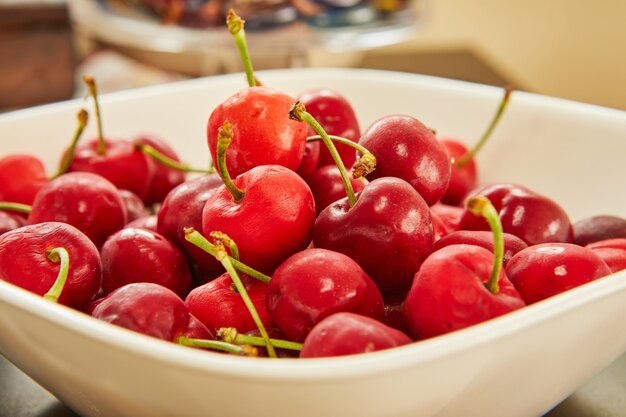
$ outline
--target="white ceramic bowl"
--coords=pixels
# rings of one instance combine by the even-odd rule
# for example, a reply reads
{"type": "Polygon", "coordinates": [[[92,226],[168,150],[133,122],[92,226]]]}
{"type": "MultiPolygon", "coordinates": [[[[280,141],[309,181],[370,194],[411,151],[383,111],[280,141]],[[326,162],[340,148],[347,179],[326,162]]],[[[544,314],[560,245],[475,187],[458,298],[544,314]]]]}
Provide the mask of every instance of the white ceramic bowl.
{"type": "MultiPolygon", "coordinates": [[[[551,408],[626,351],[626,270],[479,326],[400,348],[363,355],[315,360],[277,360],[240,358],[196,350],[153,339],[103,323],[0,282],[0,352],[82,416],[309,416],[410,417],[423,416],[538,416],[551,408]]],[[[553,198],[567,209],[573,220],[599,213],[626,216],[626,192],[622,182],[626,175],[626,113],[516,91],[500,126],[478,159],[483,181],[517,181],[553,198]]],[[[377,117],[393,113],[413,114],[443,135],[471,142],[481,133],[502,96],[497,88],[415,75],[365,70],[274,70],[258,74],[264,83],[295,95],[308,87],[328,87],[340,91],[354,104],[364,128],[377,117]]],[[[241,73],[190,81],[101,97],[106,134],[110,136],[155,132],[170,140],[186,162],[204,164],[208,157],[205,139],[205,123],[213,107],[246,84],[241,73]]],[[[74,101],[0,115],[0,134],[4,154],[26,150],[45,158],[51,170],[71,137],[77,109],[90,103],[74,101]]]]}

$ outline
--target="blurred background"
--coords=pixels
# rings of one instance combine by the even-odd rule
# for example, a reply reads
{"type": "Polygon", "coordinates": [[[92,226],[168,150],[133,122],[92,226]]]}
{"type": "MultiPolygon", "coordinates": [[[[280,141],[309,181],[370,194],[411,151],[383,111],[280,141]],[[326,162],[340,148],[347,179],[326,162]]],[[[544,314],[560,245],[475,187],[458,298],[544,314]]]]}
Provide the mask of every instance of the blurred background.
{"type": "Polygon", "coordinates": [[[426,74],[496,85],[510,84],[528,91],[626,110],[626,2],[622,0],[601,0],[593,2],[576,0],[528,1],[496,0],[237,0],[0,0],[0,110],[7,110],[66,99],[83,94],[80,74],[94,74],[102,91],[112,91],[200,76],[240,70],[238,54],[214,6],[218,1],[222,8],[234,6],[243,11],[256,69],[302,66],[344,66],[387,69],[426,74]]]}

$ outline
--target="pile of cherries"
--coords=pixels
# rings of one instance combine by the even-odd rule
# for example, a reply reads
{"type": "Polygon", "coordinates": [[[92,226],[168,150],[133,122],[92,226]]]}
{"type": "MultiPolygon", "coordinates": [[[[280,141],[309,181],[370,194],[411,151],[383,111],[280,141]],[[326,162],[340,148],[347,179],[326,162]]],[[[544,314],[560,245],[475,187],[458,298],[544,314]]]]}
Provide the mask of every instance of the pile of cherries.
{"type": "Polygon", "coordinates": [[[510,99],[509,89],[483,138],[470,150],[454,139],[441,138],[412,115],[385,115],[362,131],[350,103],[337,92],[326,89],[309,90],[295,98],[257,82],[247,55],[242,21],[232,12],[228,24],[241,48],[249,84],[215,108],[207,119],[207,144],[215,166],[200,170],[187,167],[165,141],[154,137],[115,139],[103,136],[95,80],[85,77],[94,99],[99,135],[85,142],[80,140],[88,115],[81,109],[76,134],[54,175],[49,176],[39,158],[31,155],[9,155],[0,159],[0,278],[94,317],[151,336],[188,346],[248,356],[299,357],[337,356],[381,350],[448,333],[501,315],[626,268],[626,219],[605,215],[587,218],[573,224],[558,203],[523,186],[509,183],[478,185],[474,155],[492,131],[510,99]]]}

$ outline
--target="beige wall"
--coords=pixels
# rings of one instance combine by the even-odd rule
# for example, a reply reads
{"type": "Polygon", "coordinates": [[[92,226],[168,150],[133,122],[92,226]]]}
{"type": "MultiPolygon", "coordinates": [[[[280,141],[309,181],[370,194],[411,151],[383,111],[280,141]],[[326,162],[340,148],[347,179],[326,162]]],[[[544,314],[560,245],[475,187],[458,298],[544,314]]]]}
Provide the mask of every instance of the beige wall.
{"type": "Polygon", "coordinates": [[[607,106],[626,109],[626,0],[522,0],[416,0],[426,2],[422,27],[414,40],[389,48],[395,51],[402,50],[424,50],[466,47],[477,52],[492,65],[528,89],[539,93],[607,106]]]}

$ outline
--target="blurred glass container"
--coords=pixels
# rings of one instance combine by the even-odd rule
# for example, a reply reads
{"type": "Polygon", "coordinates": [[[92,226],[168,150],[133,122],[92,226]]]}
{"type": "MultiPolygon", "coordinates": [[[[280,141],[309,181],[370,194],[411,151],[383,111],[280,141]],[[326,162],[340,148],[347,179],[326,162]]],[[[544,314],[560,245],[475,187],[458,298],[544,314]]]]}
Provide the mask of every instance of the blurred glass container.
{"type": "Polygon", "coordinates": [[[364,50],[401,42],[415,35],[422,14],[422,0],[68,0],[72,24],[79,35],[114,48],[125,54],[164,69],[192,75],[204,75],[241,70],[241,66],[233,40],[225,26],[225,15],[232,6],[246,21],[246,33],[254,66],[258,69],[297,66],[339,66],[354,65],[364,50]]]}

